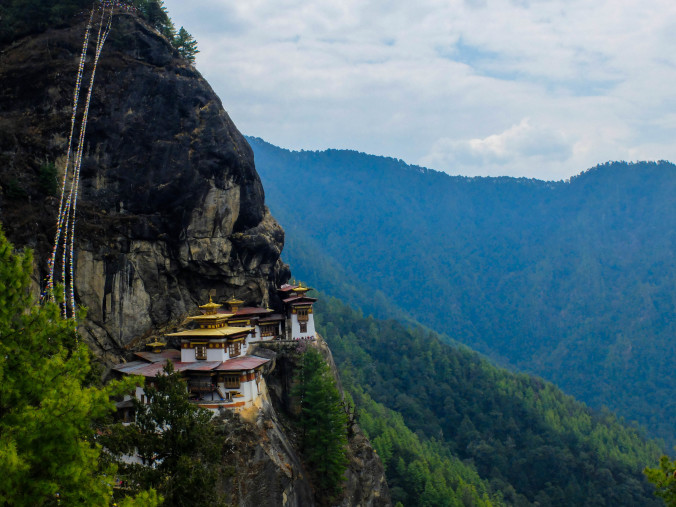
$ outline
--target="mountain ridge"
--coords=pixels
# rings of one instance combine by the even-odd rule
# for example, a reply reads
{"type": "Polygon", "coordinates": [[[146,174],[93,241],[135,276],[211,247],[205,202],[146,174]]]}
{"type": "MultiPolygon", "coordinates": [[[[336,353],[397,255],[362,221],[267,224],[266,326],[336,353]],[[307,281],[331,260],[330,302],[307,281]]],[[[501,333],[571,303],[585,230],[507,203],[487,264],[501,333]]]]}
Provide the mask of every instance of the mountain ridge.
{"type": "Polygon", "coordinates": [[[350,291],[350,282],[380,293],[399,313],[490,356],[503,366],[540,375],[596,408],[606,405],[631,420],[637,420],[671,443],[675,443],[671,418],[676,408],[668,387],[673,375],[666,359],[676,354],[676,346],[670,338],[676,330],[670,318],[676,311],[676,206],[671,197],[676,191],[676,166],[667,162],[630,164],[621,162],[602,164],[566,181],[550,182],[528,179],[448,176],[444,173],[407,170],[400,161],[344,152],[337,159],[327,152],[290,152],[249,137],[271,209],[285,227],[289,240],[285,258],[308,283],[337,289],[330,293],[381,317],[393,317],[396,311],[381,312],[366,294],[350,291]],[[303,214],[296,213],[285,197],[303,194],[303,214]],[[332,282],[332,264],[352,279],[341,285],[332,282]],[[315,260],[321,252],[321,264],[315,260]]]}

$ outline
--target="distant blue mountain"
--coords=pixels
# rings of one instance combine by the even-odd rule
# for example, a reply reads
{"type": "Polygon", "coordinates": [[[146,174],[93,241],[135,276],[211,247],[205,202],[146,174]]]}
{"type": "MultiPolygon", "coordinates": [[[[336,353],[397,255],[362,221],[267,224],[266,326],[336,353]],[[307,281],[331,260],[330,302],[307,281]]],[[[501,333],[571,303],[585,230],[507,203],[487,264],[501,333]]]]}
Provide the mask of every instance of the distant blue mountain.
{"type": "Polygon", "coordinates": [[[408,165],[399,160],[340,150],[290,152],[249,136],[269,206],[287,233],[284,257],[298,277],[377,316],[414,320],[490,356],[502,365],[543,376],[594,407],[607,406],[629,420],[635,420],[671,444],[676,443],[676,371],[673,366],[676,355],[676,166],[670,163],[606,163],[563,182],[504,177],[494,178],[460,177],[408,165]]]}

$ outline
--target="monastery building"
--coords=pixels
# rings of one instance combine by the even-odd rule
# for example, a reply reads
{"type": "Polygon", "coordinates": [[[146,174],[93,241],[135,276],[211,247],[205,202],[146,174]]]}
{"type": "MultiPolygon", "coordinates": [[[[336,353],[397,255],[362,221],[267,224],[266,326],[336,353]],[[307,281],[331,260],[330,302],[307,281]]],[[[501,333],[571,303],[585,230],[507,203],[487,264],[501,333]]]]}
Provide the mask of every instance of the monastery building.
{"type": "MultiPolygon", "coordinates": [[[[173,362],[173,368],[186,378],[189,398],[201,406],[214,410],[225,408],[237,409],[252,405],[261,395],[262,370],[269,359],[248,354],[249,346],[258,342],[278,340],[315,340],[315,329],[313,315],[313,304],[317,300],[306,295],[310,289],[301,285],[286,284],[278,289],[284,306],[284,314],[279,314],[268,308],[242,306],[244,302],[233,297],[225,302],[226,308],[212,300],[201,306],[199,315],[188,317],[191,328],[165,335],[175,342],[180,341],[180,349],[164,349],[165,343],[156,341],[147,345],[152,350],[135,353],[136,360],[115,366],[113,370],[123,375],[139,375],[146,378],[146,382],[152,384],[154,378],[162,373],[167,361],[173,362]]],[[[142,387],[137,387],[136,396],[142,403],[147,401],[142,387]]],[[[130,408],[130,399],[118,404],[121,409],[130,408]]]]}

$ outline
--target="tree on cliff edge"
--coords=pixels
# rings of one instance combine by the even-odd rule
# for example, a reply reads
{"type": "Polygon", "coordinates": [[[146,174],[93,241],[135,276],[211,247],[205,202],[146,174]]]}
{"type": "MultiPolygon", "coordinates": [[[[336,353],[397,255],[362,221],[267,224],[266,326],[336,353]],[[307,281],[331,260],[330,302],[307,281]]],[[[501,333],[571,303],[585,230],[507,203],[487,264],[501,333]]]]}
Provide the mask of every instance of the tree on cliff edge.
{"type": "Polygon", "coordinates": [[[302,443],[303,453],[317,490],[329,497],[337,495],[341,490],[347,463],[346,451],[347,441],[347,416],[341,405],[341,397],[327,363],[315,348],[309,347],[302,357],[301,365],[297,373],[297,383],[292,394],[300,398],[301,411],[299,425],[302,432],[302,443]]]}
{"type": "MultiPolygon", "coordinates": [[[[107,505],[111,498],[116,468],[100,464],[100,449],[94,424],[114,411],[114,406],[108,397],[134,388],[129,381],[116,382],[102,388],[90,384],[90,357],[88,347],[76,338],[74,321],[61,319],[60,308],[54,303],[37,304],[29,292],[33,264],[30,252],[16,253],[0,229],[0,505],[41,505],[61,503],[69,505],[107,505]]],[[[157,494],[145,491],[139,505],[158,505],[157,494]]]]}
{"type": "Polygon", "coordinates": [[[144,387],[147,404],[134,399],[136,416],[135,422],[127,426],[119,424],[111,427],[103,442],[111,456],[118,461],[121,476],[131,490],[154,488],[163,495],[166,505],[179,506],[208,505],[221,505],[221,500],[216,490],[216,483],[220,470],[224,438],[217,430],[210,411],[195,405],[189,401],[185,380],[174,370],[172,362],[168,362],[161,374],[144,387]],[[144,463],[125,463],[122,457],[136,454],[144,463]]]}
{"type": "Polygon", "coordinates": [[[199,53],[196,40],[192,36],[182,25],[177,34],[172,40],[172,44],[178,51],[181,56],[190,62],[194,64],[196,54],[199,53]]]}

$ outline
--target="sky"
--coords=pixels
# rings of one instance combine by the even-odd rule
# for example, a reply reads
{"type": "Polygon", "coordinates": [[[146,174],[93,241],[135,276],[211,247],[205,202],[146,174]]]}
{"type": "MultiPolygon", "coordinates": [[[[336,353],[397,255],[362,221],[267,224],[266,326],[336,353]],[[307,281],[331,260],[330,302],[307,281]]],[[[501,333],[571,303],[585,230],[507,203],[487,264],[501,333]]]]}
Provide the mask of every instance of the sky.
{"type": "Polygon", "coordinates": [[[349,149],[395,158],[448,173],[472,176],[514,176],[560,181],[608,160],[676,160],[676,2],[661,0],[387,0],[194,0],[163,0],[176,26],[183,26],[198,40],[197,68],[219,95],[225,108],[241,132],[291,150],[349,149]]]}

